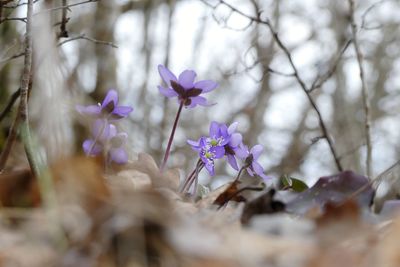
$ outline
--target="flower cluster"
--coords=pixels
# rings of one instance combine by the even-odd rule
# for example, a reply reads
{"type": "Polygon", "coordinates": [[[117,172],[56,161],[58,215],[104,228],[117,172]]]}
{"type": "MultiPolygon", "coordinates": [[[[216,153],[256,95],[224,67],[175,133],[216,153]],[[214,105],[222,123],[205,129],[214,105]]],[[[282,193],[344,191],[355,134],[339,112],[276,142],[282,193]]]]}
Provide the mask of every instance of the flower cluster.
{"type": "Polygon", "coordinates": [[[83,149],[86,155],[91,156],[96,156],[102,154],[106,155],[108,162],[114,162],[118,164],[122,164],[126,163],[128,159],[128,155],[124,147],[124,145],[127,139],[127,134],[124,132],[118,132],[114,123],[119,120],[128,116],[133,110],[133,108],[128,106],[118,106],[118,95],[117,91],[112,89],[108,91],[107,95],[101,104],[85,106],[76,106],[77,111],[94,119],[91,129],[91,138],[86,139],[83,143],[83,149]]]}
{"type": "Polygon", "coordinates": [[[263,167],[257,161],[262,152],[263,149],[261,145],[255,145],[250,151],[247,146],[243,144],[242,135],[236,131],[238,123],[236,122],[232,123],[229,127],[225,124],[220,124],[215,121],[211,123],[209,131],[209,136],[203,136],[198,141],[188,140],[188,144],[196,151],[199,153],[200,158],[210,175],[214,176],[214,161],[218,159],[226,157],[228,162],[232,168],[238,171],[239,169],[237,162],[237,158],[243,160],[244,164],[242,168],[246,168],[247,172],[252,176],[256,174],[264,179],[268,179],[268,176],[265,175],[263,167]]]}

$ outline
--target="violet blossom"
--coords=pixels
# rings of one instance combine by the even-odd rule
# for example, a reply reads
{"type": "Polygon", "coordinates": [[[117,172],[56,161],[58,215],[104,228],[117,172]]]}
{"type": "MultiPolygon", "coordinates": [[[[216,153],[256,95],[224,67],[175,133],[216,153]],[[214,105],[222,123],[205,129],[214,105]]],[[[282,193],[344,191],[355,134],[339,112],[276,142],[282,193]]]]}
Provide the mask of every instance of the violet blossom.
{"type": "Polygon", "coordinates": [[[190,140],[186,141],[193,147],[191,148],[199,152],[199,156],[210,175],[213,176],[215,175],[214,166],[214,159],[218,159],[223,157],[225,152],[224,148],[220,146],[210,146],[208,141],[206,137],[201,137],[198,141],[194,141],[190,140]]]}
{"type": "Polygon", "coordinates": [[[133,111],[133,108],[129,106],[118,106],[118,94],[116,90],[112,89],[107,92],[107,93],[104,99],[101,104],[85,106],[77,105],[76,110],[82,114],[89,115],[93,116],[97,118],[104,118],[112,120],[116,120],[127,117],[129,113],[133,111]]]}
{"type": "Polygon", "coordinates": [[[240,133],[236,133],[236,129],[238,124],[237,122],[232,123],[229,127],[225,124],[220,124],[214,121],[210,125],[209,134],[209,138],[207,138],[207,142],[208,142],[210,146],[222,146],[224,149],[224,153],[227,157],[229,163],[234,170],[239,170],[236,159],[236,151],[239,147],[242,142],[242,136],[240,133]]]}
{"type": "Polygon", "coordinates": [[[117,132],[115,125],[107,123],[107,121],[99,119],[95,121],[92,130],[92,135],[93,137],[84,141],[82,146],[85,153],[89,156],[95,156],[99,155],[105,151],[107,155],[107,160],[110,162],[114,162],[118,164],[125,164],[128,160],[128,155],[124,147],[127,139],[127,134],[124,132],[117,132]]]}
{"type": "Polygon", "coordinates": [[[158,65],[158,70],[160,75],[167,86],[167,87],[162,86],[158,86],[160,93],[169,98],[178,97],[179,102],[185,106],[193,109],[197,105],[206,106],[210,105],[205,97],[199,95],[210,92],[215,89],[219,85],[215,82],[210,80],[205,80],[194,82],[197,75],[193,70],[186,70],[181,73],[178,78],[167,68],[162,65],[158,65]]]}
{"type": "Polygon", "coordinates": [[[246,169],[250,176],[254,176],[254,174],[256,174],[261,177],[265,180],[269,180],[271,178],[270,177],[264,174],[264,170],[262,166],[257,161],[263,150],[263,148],[259,143],[249,150],[247,146],[243,144],[242,143],[236,151],[237,156],[240,158],[245,160],[246,167],[247,165],[246,169]]]}

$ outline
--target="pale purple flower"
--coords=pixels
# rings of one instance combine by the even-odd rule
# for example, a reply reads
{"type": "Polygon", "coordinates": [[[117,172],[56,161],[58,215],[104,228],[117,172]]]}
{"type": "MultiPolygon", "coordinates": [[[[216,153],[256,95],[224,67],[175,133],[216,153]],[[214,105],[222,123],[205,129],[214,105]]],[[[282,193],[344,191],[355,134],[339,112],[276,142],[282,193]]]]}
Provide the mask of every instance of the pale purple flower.
{"type": "Polygon", "coordinates": [[[118,164],[125,164],[128,160],[128,155],[124,147],[127,139],[127,134],[124,132],[117,132],[115,125],[109,123],[105,120],[98,119],[95,122],[92,129],[93,138],[87,139],[83,142],[83,149],[87,156],[95,156],[101,154],[106,149],[107,157],[109,162],[114,162],[118,164]]]}
{"type": "Polygon", "coordinates": [[[192,108],[197,105],[206,106],[210,105],[205,97],[199,95],[210,92],[215,89],[219,85],[215,82],[210,80],[205,80],[194,82],[197,75],[193,70],[186,70],[181,73],[178,78],[167,68],[162,65],[158,65],[158,70],[161,77],[167,86],[167,87],[162,86],[158,86],[160,93],[169,98],[178,97],[178,100],[182,103],[187,107],[192,108]]]}
{"type": "Polygon", "coordinates": [[[263,150],[262,146],[258,144],[249,150],[247,146],[243,144],[242,143],[236,151],[236,155],[240,158],[245,160],[245,164],[248,166],[246,169],[250,176],[254,176],[254,174],[256,174],[261,177],[265,180],[269,180],[271,178],[270,177],[264,174],[264,170],[262,166],[257,161],[263,150]]]}
{"type": "Polygon", "coordinates": [[[116,90],[112,89],[107,92],[107,93],[104,99],[101,104],[85,106],[77,105],[76,110],[82,114],[90,115],[99,118],[99,117],[106,118],[112,120],[117,120],[128,116],[131,111],[132,113],[133,108],[129,106],[118,106],[118,94],[116,90]]]}
{"type": "Polygon", "coordinates": [[[210,125],[209,136],[206,141],[212,146],[222,146],[224,149],[224,153],[227,157],[229,163],[234,170],[239,170],[236,159],[235,154],[236,156],[236,151],[242,142],[242,135],[235,132],[238,124],[237,122],[232,123],[229,127],[225,124],[220,124],[214,121],[210,125]]]}
{"type": "Polygon", "coordinates": [[[207,141],[207,137],[201,137],[198,141],[194,141],[190,140],[187,141],[192,147],[194,150],[198,151],[200,157],[210,175],[213,176],[215,175],[214,168],[214,160],[223,157],[225,152],[223,147],[219,146],[210,146],[207,141]]]}

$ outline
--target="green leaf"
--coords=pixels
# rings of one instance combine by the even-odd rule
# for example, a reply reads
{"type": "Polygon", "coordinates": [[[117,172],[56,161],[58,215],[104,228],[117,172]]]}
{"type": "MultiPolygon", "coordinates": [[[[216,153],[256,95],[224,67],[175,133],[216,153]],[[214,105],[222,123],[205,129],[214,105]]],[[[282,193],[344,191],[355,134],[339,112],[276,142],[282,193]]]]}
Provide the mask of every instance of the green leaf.
{"type": "Polygon", "coordinates": [[[308,189],[308,186],[304,182],[299,179],[291,177],[287,175],[283,175],[280,179],[282,186],[282,188],[280,189],[285,190],[290,189],[296,192],[303,192],[303,191],[308,189]]]}

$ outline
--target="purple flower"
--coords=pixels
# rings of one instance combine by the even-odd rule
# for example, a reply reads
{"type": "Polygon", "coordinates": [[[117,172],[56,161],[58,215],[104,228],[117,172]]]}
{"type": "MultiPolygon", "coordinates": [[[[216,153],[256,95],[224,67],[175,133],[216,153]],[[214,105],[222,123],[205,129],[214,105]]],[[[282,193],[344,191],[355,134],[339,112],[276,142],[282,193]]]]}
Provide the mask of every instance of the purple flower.
{"type": "Polygon", "coordinates": [[[211,176],[214,176],[215,172],[214,171],[214,160],[223,157],[225,152],[223,147],[219,146],[210,146],[208,142],[206,137],[201,137],[198,141],[194,141],[190,140],[187,141],[192,147],[195,150],[199,152],[199,155],[207,170],[211,176]]]}
{"type": "Polygon", "coordinates": [[[207,141],[210,146],[222,146],[224,149],[224,153],[227,157],[229,163],[234,170],[239,170],[236,159],[235,154],[236,156],[236,151],[242,142],[242,135],[235,132],[238,124],[237,122],[232,123],[228,128],[226,124],[220,124],[213,121],[210,126],[209,134],[209,138],[207,138],[207,141]]]}
{"type": "Polygon", "coordinates": [[[77,111],[81,113],[97,117],[101,117],[109,119],[116,120],[126,117],[133,111],[133,108],[128,106],[118,106],[118,94],[116,90],[111,89],[107,93],[105,98],[101,104],[95,105],[84,106],[78,105],[76,107],[77,111]]]}
{"type": "Polygon", "coordinates": [[[207,106],[211,105],[207,101],[207,99],[199,95],[207,93],[215,89],[219,85],[215,82],[210,80],[205,80],[194,82],[197,75],[194,71],[190,70],[186,70],[181,73],[178,78],[167,68],[162,65],[158,65],[158,70],[161,77],[167,86],[168,87],[158,86],[160,93],[169,98],[175,97],[186,106],[192,108],[198,105],[207,106]]]}
{"type": "Polygon", "coordinates": [[[104,151],[108,151],[107,152],[108,161],[117,163],[118,164],[125,164],[128,160],[128,155],[125,150],[124,145],[127,139],[127,134],[123,132],[118,133],[115,125],[106,123],[108,121],[99,119],[95,121],[93,126],[92,131],[93,138],[87,139],[83,142],[83,149],[87,156],[88,155],[95,156],[100,154],[104,151]]]}
{"type": "Polygon", "coordinates": [[[247,166],[248,166],[246,169],[250,176],[254,176],[254,174],[256,174],[261,177],[265,180],[269,180],[271,178],[264,174],[264,170],[263,168],[257,161],[263,150],[262,146],[258,144],[253,147],[249,152],[249,150],[247,146],[243,144],[242,143],[236,151],[237,156],[240,158],[245,160],[246,167],[247,166]]]}

